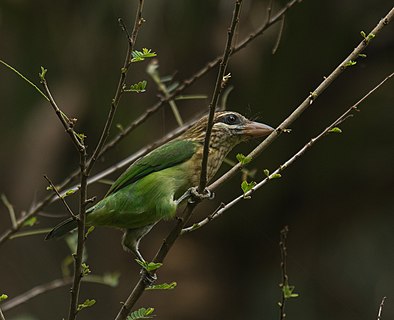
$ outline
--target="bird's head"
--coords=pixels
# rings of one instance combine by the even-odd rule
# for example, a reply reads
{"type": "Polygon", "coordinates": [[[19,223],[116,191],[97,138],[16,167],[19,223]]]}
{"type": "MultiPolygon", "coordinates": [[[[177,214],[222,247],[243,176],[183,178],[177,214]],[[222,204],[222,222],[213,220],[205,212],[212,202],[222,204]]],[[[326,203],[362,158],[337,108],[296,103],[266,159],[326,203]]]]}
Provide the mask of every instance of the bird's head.
{"type": "MultiPolygon", "coordinates": [[[[239,113],[231,111],[226,111],[222,112],[215,112],[211,138],[211,147],[220,146],[231,150],[233,147],[239,143],[253,138],[264,137],[268,136],[274,129],[267,125],[249,120],[239,113]]],[[[194,124],[194,125],[181,136],[182,139],[191,140],[200,143],[204,143],[205,136],[208,120],[208,116],[205,116],[194,124]]]]}

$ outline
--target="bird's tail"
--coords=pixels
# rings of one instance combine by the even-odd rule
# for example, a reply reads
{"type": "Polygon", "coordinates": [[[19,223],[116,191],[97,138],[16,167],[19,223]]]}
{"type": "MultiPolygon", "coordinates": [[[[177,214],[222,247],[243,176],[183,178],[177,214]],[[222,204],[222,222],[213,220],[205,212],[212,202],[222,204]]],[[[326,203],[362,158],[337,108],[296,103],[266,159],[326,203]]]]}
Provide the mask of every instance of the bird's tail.
{"type": "Polygon", "coordinates": [[[54,239],[54,238],[58,238],[77,228],[77,220],[72,217],[68,219],[63,221],[56,226],[46,235],[45,240],[54,239]]]}

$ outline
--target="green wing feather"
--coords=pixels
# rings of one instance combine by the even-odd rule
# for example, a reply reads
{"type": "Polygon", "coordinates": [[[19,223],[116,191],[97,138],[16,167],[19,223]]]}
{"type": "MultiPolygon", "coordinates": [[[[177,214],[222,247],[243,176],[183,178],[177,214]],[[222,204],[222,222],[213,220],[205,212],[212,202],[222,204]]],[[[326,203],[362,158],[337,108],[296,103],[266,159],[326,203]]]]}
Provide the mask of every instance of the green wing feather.
{"type": "Polygon", "coordinates": [[[196,149],[196,145],[194,142],[186,140],[174,140],[176,141],[171,141],[155,149],[151,152],[133,163],[113,184],[108,191],[105,197],[131,184],[153,172],[156,172],[171,167],[188,160],[192,157],[196,149]]]}
{"type": "MultiPolygon", "coordinates": [[[[116,192],[125,187],[152,173],[171,167],[188,160],[192,157],[196,148],[196,143],[186,140],[174,140],[154,150],[145,156],[133,163],[114,183],[110,188],[105,197],[116,192]]],[[[69,232],[77,227],[77,220],[70,218],[57,225],[45,238],[48,239],[57,238],[69,232]]],[[[91,207],[87,211],[88,215],[95,207],[91,207]]]]}

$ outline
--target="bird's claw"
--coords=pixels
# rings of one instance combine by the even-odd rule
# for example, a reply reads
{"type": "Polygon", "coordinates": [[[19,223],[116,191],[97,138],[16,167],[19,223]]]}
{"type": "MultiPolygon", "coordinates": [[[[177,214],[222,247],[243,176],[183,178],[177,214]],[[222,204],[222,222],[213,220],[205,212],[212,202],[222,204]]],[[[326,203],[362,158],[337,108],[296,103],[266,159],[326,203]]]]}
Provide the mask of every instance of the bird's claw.
{"type": "Polygon", "coordinates": [[[157,275],[148,271],[145,269],[141,269],[140,274],[141,274],[141,278],[144,284],[148,287],[152,285],[157,279],[157,275]]]}
{"type": "Polygon", "coordinates": [[[212,200],[215,196],[215,193],[206,188],[204,189],[203,193],[199,193],[197,187],[191,187],[178,199],[176,201],[177,204],[180,204],[183,200],[188,199],[189,204],[190,203],[195,203],[197,199],[199,200],[208,199],[212,200]]]}
{"type": "Polygon", "coordinates": [[[193,187],[188,190],[189,191],[191,196],[188,201],[189,203],[193,203],[196,202],[196,199],[200,200],[207,199],[212,200],[215,196],[214,192],[211,192],[209,189],[205,188],[203,192],[204,193],[201,193],[199,192],[197,187],[193,187]]]}

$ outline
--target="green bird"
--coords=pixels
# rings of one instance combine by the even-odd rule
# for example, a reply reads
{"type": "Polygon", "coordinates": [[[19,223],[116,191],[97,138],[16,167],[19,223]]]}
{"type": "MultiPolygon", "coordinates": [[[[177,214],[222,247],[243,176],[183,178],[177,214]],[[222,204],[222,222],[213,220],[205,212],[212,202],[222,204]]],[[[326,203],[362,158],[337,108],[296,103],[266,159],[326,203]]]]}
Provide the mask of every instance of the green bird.
{"type": "MultiPolygon", "coordinates": [[[[123,230],[124,234],[122,243],[125,250],[131,250],[140,261],[145,261],[138,249],[141,238],[147,234],[157,222],[163,219],[167,220],[174,217],[177,207],[187,196],[187,191],[192,187],[198,185],[200,177],[204,140],[209,117],[205,116],[197,122],[181,136],[155,149],[129,166],[127,170],[114,182],[103,199],[86,211],[86,226],[105,226],[118,228],[123,230]]],[[[210,142],[207,170],[207,177],[208,181],[215,175],[227,154],[239,143],[253,138],[268,136],[274,129],[267,125],[251,121],[235,111],[215,112],[210,142]]],[[[69,218],[58,225],[47,235],[46,239],[58,238],[77,228],[77,221],[73,218],[69,218]]]]}

